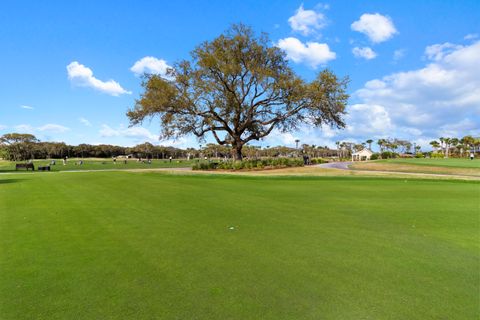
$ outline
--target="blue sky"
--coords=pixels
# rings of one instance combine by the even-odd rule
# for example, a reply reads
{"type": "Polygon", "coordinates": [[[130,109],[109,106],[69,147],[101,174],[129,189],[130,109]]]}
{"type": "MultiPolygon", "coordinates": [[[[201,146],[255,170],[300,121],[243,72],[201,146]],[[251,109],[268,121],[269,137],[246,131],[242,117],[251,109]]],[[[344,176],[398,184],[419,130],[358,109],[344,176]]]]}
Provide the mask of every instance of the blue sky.
{"type": "Polygon", "coordinates": [[[426,147],[431,139],[444,136],[480,135],[480,1],[260,1],[250,1],[13,1],[0,3],[0,134],[11,132],[31,132],[43,141],[64,141],[70,144],[89,143],[107,143],[129,146],[145,141],[182,147],[198,145],[193,137],[172,141],[158,141],[159,126],[155,120],[140,127],[129,128],[125,113],[141,92],[140,79],[134,71],[163,72],[164,66],[189,57],[189,52],[202,41],[213,39],[234,23],[242,22],[269,34],[273,43],[285,50],[292,66],[304,79],[311,80],[319,70],[328,67],[339,75],[348,75],[351,79],[349,90],[350,96],[346,130],[317,129],[305,127],[297,132],[285,134],[275,133],[260,144],[266,145],[293,144],[297,137],[304,143],[334,146],[334,141],[345,140],[362,142],[369,138],[395,137],[408,139],[426,147]]]}

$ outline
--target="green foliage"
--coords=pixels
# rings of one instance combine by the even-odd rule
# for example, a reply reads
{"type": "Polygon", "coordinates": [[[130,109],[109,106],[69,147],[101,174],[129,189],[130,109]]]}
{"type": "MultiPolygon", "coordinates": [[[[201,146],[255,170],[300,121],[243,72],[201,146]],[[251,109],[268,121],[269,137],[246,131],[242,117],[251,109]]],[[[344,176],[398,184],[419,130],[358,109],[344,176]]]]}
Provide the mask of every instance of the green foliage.
{"type": "Polygon", "coordinates": [[[211,170],[216,168],[216,167],[215,163],[211,162],[197,162],[199,163],[195,163],[192,167],[192,170],[211,170]]]}
{"type": "Polygon", "coordinates": [[[385,151],[381,153],[381,158],[383,159],[387,159],[396,158],[397,156],[397,154],[393,152],[389,151],[385,151]]]}
{"type": "Polygon", "coordinates": [[[420,153],[416,153],[415,156],[415,158],[423,158],[426,156],[424,154],[419,152],[420,153]]]}
{"type": "Polygon", "coordinates": [[[380,154],[379,153],[375,153],[371,155],[370,160],[376,160],[380,158],[380,154]]]}
{"type": "Polygon", "coordinates": [[[216,169],[227,170],[251,170],[269,168],[278,168],[295,167],[299,167],[304,165],[302,159],[294,158],[269,158],[267,159],[252,159],[240,161],[223,161],[218,163],[210,162],[201,162],[196,164],[191,168],[194,170],[212,170],[216,169]]]}
{"type": "Polygon", "coordinates": [[[35,144],[39,141],[35,136],[31,134],[12,133],[8,133],[0,136],[0,144],[3,150],[2,154],[5,159],[17,161],[21,161],[31,159],[35,151],[35,144]]]}
{"type": "Polygon", "coordinates": [[[167,72],[170,79],[157,75],[147,75],[143,83],[144,92],[127,114],[132,124],[142,123],[146,118],[158,116],[161,124],[161,137],[166,138],[176,137],[192,134],[200,138],[210,132],[219,144],[231,146],[237,160],[242,159],[242,149],[249,141],[262,139],[270,134],[275,128],[284,131],[295,129],[300,125],[307,122],[316,126],[328,125],[340,128],[345,126],[343,119],[348,98],[347,90],[348,78],[339,78],[330,70],[321,70],[313,81],[307,82],[297,75],[289,65],[286,55],[281,49],[273,45],[267,35],[257,36],[251,28],[239,23],[233,26],[223,34],[212,40],[203,42],[192,51],[191,59],[178,62],[167,72]]]}
{"type": "Polygon", "coordinates": [[[443,158],[446,156],[442,153],[436,152],[431,152],[430,155],[431,158],[443,158]]]}
{"type": "Polygon", "coordinates": [[[314,158],[310,160],[311,164],[317,164],[328,163],[329,161],[325,159],[321,158],[314,158]]]}

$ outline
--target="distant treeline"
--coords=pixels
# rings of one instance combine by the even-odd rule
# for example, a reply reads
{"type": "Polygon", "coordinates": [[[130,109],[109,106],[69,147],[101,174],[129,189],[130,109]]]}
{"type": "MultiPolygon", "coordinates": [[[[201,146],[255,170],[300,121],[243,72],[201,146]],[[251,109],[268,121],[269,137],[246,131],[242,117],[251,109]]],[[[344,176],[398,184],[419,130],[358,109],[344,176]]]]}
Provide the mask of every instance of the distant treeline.
{"type": "MultiPolygon", "coordinates": [[[[130,156],[136,158],[156,159],[181,158],[232,158],[230,146],[210,143],[202,145],[198,148],[189,148],[183,149],[170,146],[158,146],[147,142],[131,147],[126,147],[104,144],[97,145],[81,144],[74,146],[61,142],[42,142],[33,135],[29,134],[9,133],[0,137],[0,158],[15,161],[19,161],[31,159],[39,159],[73,157],[80,158],[106,158],[122,156],[130,156]]],[[[348,159],[352,153],[367,148],[371,149],[373,144],[377,144],[381,153],[390,153],[394,155],[408,155],[412,156],[421,154],[425,156],[466,157],[471,152],[480,151],[480,139],[469,136],[461,138],[443,138],[430,142],[433,152],[422,152],[420,147],[406,140],[394,139],[380,139],[376,141],[369,139],[362,143],[344,142],[336,142],[337,149],[331,149],[326,146],[321,146],[305,144],[299,144],[300,140],[296,140],[296,147],[277,146],[273,147],[245,146],[242,151],[244,157],[250,158],[271,157],[296,157],[307,154],[310,158],[322,158],[335,157],[348,159]]]]}
{"type": "MultiPolygon", "coordinates": [[[[38,140],[34,135],[28,134],[11,133],[0,136],[0,158],[13,161],[21,161],[31,159],[39,159],[73,157],[78,158],[106,158],[122,156],[130,156],[136,158],[156,159],[181,158],[201,158],[205,157],[212,158],[231,158],[231,147],[226,145],[210,144],[200,145],[199,149],[191,148],[182,149],[170,146],[157,146],[147,142],[131,147],[126,147],[104,144],[97,145],[81,144],[75,146],[69,145],[63,142],[43,142],[38,140]]],[[[338,155],[338,151],[325,147],[303,144],[298,149],[294,148],[282,146],[261,148],[257,146],[245,146],[242,152],[244,156],[249,158],[268,157],[290,157],[297,156],[301,153],[307,153],[312,157],[330,157],[338,155]]]]}

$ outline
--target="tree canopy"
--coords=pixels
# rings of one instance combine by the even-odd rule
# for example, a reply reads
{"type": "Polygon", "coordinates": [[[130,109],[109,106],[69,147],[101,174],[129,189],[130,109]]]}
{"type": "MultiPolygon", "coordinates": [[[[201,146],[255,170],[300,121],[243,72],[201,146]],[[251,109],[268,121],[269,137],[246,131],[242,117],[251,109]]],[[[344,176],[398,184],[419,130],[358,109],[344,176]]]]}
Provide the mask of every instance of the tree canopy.
{"type": "Polygon", "coordinates": [[[267,35],[256,36],[251,28],[241,24],[232,26],[228,31],[213,40],[202,43],[191,53],[191,59],[177,62],[164,77],[152,74],[145,76],[143,83],[144,92],[127,114],[132,125],[140,123],[146,118],[159,116],[161,125],[161,137],[165,139],[192,134],[201,139],[209,132],[220,145],[231,145],[238,160],[242,158],[241,148],[250,141],[263,139],[275,129],[284,132],[297,129],[301,124],[320,126],[324,124],[340,128],[345,126],[342,118],[344,114],[348,96],[346,92],[347,78],[340,79],[330,70],[322,70],[313,81],[307,82],[294,73],[288,64],[285,53],[271,44],[267,35]]]}
{"type": "Polygon", "coordinates": [[[35,136],[31,134],[19,133],[8,133],[0,136],[0,147],[2,144],[12,160],[21,160],[28,159],[33,152],[33,146],[38,140],[35,136]]]}

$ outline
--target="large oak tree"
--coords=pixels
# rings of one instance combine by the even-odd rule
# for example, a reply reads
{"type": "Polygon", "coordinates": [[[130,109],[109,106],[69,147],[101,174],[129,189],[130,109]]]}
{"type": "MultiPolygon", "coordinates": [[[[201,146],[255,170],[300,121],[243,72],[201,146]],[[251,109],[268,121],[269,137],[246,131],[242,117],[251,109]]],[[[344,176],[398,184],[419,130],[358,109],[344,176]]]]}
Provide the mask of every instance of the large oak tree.
{"type": "Polygon", "coordinates": [[[344,127],[343,117],[348,97],[346,90],[348,78],[339,78],[329,70],[322,70],[313,81],[308,82],[299,77],[290,67],[283,51],[272,45],[267,35],[256,36],[251,28],[241,24],[232,26],[229,30],[212,41],[203,42],[191,54],[191,59],[180,61],[163,76],[151,74],[146,74],[142,84],[144,91],[133,107],[127,114],[132,125],[140,123],[147,118],[159,116],[161,125],[161,138],[177,138],[184,135],[193,134],[202,140],[209,132],[220,145],[230,145],[237,160],[242,158],[242,147],[250,141],[263,139],[275,129],[284,132],[295,130],[301,125],[344,127]]]}

